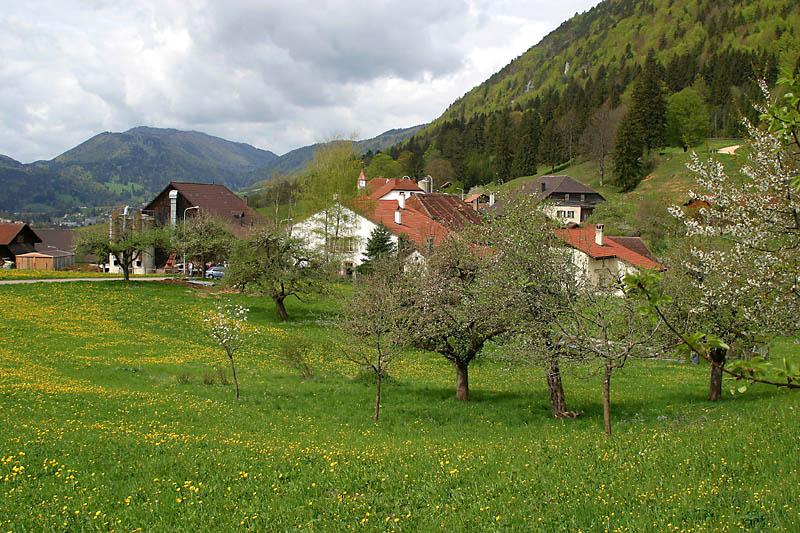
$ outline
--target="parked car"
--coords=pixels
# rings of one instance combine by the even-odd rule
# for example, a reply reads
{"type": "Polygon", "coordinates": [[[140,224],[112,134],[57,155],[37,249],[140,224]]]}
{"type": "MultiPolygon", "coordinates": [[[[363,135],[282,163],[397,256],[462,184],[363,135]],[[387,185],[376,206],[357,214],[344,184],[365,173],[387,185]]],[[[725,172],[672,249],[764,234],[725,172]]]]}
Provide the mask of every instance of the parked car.
{"type": "Polygon", "coordinates": [[[0,268],[5,269],[12,269],[16,268],[15,264],[14,260],[13,262],[10,258],[3,258],[0,262],[0,268]]]}
{"type": "Polygon", "coordinates": [[[226,270],[224,266],[213,266],[207,269],[205,274],[205,278],[218,280],[222,278],[225,274],[225,270],[226,270]]]}

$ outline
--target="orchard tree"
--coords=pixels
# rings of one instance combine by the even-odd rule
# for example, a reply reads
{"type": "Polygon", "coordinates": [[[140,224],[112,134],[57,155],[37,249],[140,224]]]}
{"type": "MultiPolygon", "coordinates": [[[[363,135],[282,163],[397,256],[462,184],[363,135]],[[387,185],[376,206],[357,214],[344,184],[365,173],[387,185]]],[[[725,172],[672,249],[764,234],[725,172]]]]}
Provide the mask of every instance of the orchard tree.
{"type": "Polygon", "coordinates": [[[249,328],[247,321],[247,313],[249,309],[233,304],[229,301],[224,305],[217,305],[216,311],[211,311],[204,313],[203,318],[204,329],[213,340],[223,347],[230,362],[235,389],[235,398],[239,399],[239,387],[234,360],[235,353],[250,336],[259,330],[249,328]]]}
{"type": "Polygon", "coordinates": [[[640,313],[637,301],[626,293],[620,294],[621,286],[617,283],[603,289],[585,284],[575,293],[567,293],[560,304],[562,310],[556,323],[565,344],[568,357],[602,374],[602,394],[604,429],[607,436],[611,436],[611,382],[614,371],[623,368],[631,358],[654,358],[656,354],[651,347],[661,324],[660,320],[652,322],[640,313]]]}
{"type": "Polygon", "coordinates": [[[502,214],[489,222],[479,231],[491,251],[491,266],[487,274],[492,289],[490,293],[501,298],[491,306],[501,309],[506,318],[507,330],[503,338],[506,348],[498,357],[510,362],[535,365],[544,368],[553,414],[557,418],[569,417],[561,377],[560,360],[566,349],[556,325],[563,311],[561,303],[569,293],[577,290],[576,271],[570,259],[570,252],[555,234],[556,226],[545,214],[537,198],[527,195],[516,195],[507,199],[502,214]]]}
{"type": "Polygon", "coordinates": [[[406,266],[405,279],[414,296],[405,307],[406,317],[406,342],[438,353],[454,365],[456,372],[456,397],[463,401],[469,401],[469,387],[468,374],[469,366],[480,354],[486,343],[505,333],[509,326],[502,309],[495,304],[503,300],[492,292],[496,287],[489,276],[491,256],[464,237],[454,236],[439,244],[429,257],[426,265],[406,266]]]}
{"type": "Polygon", "coordinates": [[[160,228],[149,227],[147,221],[141,217],[140,213],[136,213],[131,219],[122,215],[112,219],[111,232],[105,227],[95,228],[80,233],[76,247],[79,252],[91,254],[103,259],[113,256],[122,270],[124,280],[129,281],[131,270],[135,261],[140,260],[145,253],[154,253],[155,248],[170,248],[170,240],[168,232],[160,228]]]}
{"type": "Polygon", "coordinates": [[[353,293],[346,305],[343,319],[340,324],[345,333],[356,338],[356,346],[345,350],[346,359],[373,373],[376,379],[376,393],[373,418],[376,423],[380,415],[382,381],[387,372],[388,366],[393,362],[405,328],[406,315],[404,309],[410,298],[408,285],[404,283],[403,260],[386,253],[375,259],[369,272],[355,288],[353,293]]]}
{"type": "Polygon", "coordinates": [[[234,238],[228,223],[213,216],[201,213],[187,221],[186,226],[177,226],[173,239],[173,248],[184,252],[187,260],[195,261],[205,274],[205,264],[210,263],[219,263],[227,259],[234,244],[234,238]]]}
{"type": "Polygon", "coordinates": [[[323,289],[323,270],[319,262],[300,240],[293,238],[284,230],[275,230],[263,229],[252,234],[247,240],[238,242],[234,248],[225,278],[226,283],[243,291],[250,291],[269,296],[275,304],[278,317],[284,320],[288,318],[284,302],[289,297],[300,299],[323,289]]]}
{"type": "MultiPolygon", "coordinates": [[[[767,126],[760,128],[744,118],[750,152],[747,163],[741,170],[742,177],[729,177],[722,164],[712,159],[704,163],[694,154],[689,167],[696,175],[699,192],[689,191],[692,198],[700,194],[709,207],[700,209],[700,217],[689,217],[676,205],[671,210],[672,214],[683,221],[688,235],[693,241],[684,264],[697,295],[694,307],[695,313],[715,313],[722,307],[739,317],[740,323],[748,325],[751,336],[794,333],[799,327],[800,301],[800,193],[797,188],[800,112],[792,112],[792,91],[786,96],[790,104],[783,107],[772,99],[766,85],[761,83],[768,106],[757,106],[767,126]]],[[[726,332],[702,333],[687,333],[667,317],[666,307],[674,302],[655,274],[641,274],[628,280],[629,285],[636,288],[650,311],[665,320],[680,339],[685,352],[690,352],[711,364],[710,400],[720,398],[723,372],[745,382],[759,382],[787,388],[800,388],[800,366],[795,362],[756,357],[736,361],[731,368],[726,366],[727,352],[736,339],[721,337],[726,332]]],[[[782,82],[791,87],[799,85],[796,79],[787,79],[782,82]]]]}

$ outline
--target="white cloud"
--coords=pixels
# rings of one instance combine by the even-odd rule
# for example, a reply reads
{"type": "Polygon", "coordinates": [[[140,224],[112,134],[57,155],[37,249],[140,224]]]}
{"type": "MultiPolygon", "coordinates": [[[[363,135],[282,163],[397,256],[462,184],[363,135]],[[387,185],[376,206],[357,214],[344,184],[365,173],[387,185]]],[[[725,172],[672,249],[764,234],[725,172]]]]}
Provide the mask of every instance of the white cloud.
{"type": "Polygon", "coordinates": [[[342,133],[358,132],[362,138],[435,119],[453,101],[539,41],[545,34],[576,12],[590,8],[597,0],[568,0],[557,3],[519,0],[422,0],[357,2],[345,0],[186,2],[178,0],[10,2],[0,10],[0,152],[25,162],[51,158],[101,131],[123,131],[138,125],[198,130],[280,153],[342,133]]]}

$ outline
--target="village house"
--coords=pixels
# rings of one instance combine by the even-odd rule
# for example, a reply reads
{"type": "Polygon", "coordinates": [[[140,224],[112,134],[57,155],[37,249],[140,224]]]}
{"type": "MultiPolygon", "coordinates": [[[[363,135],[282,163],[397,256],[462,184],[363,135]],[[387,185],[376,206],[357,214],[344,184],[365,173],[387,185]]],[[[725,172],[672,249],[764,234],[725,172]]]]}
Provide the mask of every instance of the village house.
{"type": "Polygon", "coordinates": [[[169,225],[174,227],[188,218],[200,214],[211,215],[229,223],[231,232],[238,237],[245,238],[251,229],[266,222],[263,216],[247,204],[247,198],[240,198],[223,185],[185,182],[171,182],[148,204],[144,207],[143,212],[150,214],[158,225],[169,225]]]}
{"type": "MultiPolygon", "coordinates": [[[[546,212],[550,218],[558,220],[563,224],[580,224],[586,221],[591,215],[596,205],[607,200],[597,192],[567,175],[554,175],[552,176],[543,176],[524,185],[514,194],[529,195],[534,195],[542,201],[548,201],[546,212]]],[[[503,204],[513,198],[513,194],[488,206],[488,213],[502,213],[503,204]]]]}
{"type": "Polygon", "coordinates": [[[17,222],[10,223],[0,223],[0,266],[5,261],[15,263],[18,255],[29,253],[35,251],[35,244],[43,242],[38,234],[25,223],[17,222]]]}
{"type": "MultiPolygon", "coordinates": [[[[240,238],[245,238],[253,228],[266,223],[264,217],[249,205],[246,198],[240,198],[223,185],[185,182],[171,182],[149,203],[142,209],[125,208],[112,210],[109,222],[109,235],[111,239],[132,228],[136,231],[143,231],[160,226],[174,227],[198,215],[209,215],[228,223],[231,233],[240,238]]],[[[176,259],[151,248],[140,252],[132,266],[131,272],[135,274],[151,273],[161,268],[171,268],[176,259]]],[[[113,255],[108,258],[110,272],[121,272],[122,269],[113,255]]]]}
{"type": "Polygon", "coordinates": [[[306,240],[312,247],[321,248],[327,243],[328,248],[341,255],[341,274],[348,274],[363,262],[367,243],[372,232],[379,224],[383,224],[392,234],[392,241],[396,244],[400,236],[404,235],[417,249],[417,254],[430,250],[452,233],[460,230],[465,224],[480,223],[479,216],[455,195],[429,193],[412,180],[406,178],[398,179],[377,178],[367,181],[362,172],[358,179],[359,189],[363,194],[347,206],[339,205],[335,207],[340,224],[335,232],[328,232],[327,236],[320,231],[327,213],[322,212],[314,215],[292,228],[296,235],[306,240]]]}
{"type": "Polygon", "coordinates": [[[588,224],[584,226],[573,226],[557,230],[557,235],[572,248],[572,260],[587,283],[597,287],[607,287],[621,280],[625,275],[647,269],[663,270],[662,266],[658,263],[640,237],[612,237],[604,235],[604,224],[588,224]]]}

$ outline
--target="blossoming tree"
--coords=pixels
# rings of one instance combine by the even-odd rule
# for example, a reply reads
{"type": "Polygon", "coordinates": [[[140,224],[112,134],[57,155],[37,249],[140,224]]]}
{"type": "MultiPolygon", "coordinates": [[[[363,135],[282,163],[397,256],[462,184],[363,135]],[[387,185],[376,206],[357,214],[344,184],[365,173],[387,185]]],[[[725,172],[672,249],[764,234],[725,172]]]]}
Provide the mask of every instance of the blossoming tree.
{"type": "Polygon", "coordinates": [[[231,365],[235,390],[236,399],[239,400],[239,388],[234,361],[234,354],[249,337],[258,330],[248,328],[247,319],[248,308],[227,302],[223,305],[217,305],[216,310],[204,313],[203,321],[205,329],[211,338],[224,348],[231,365]]]}

